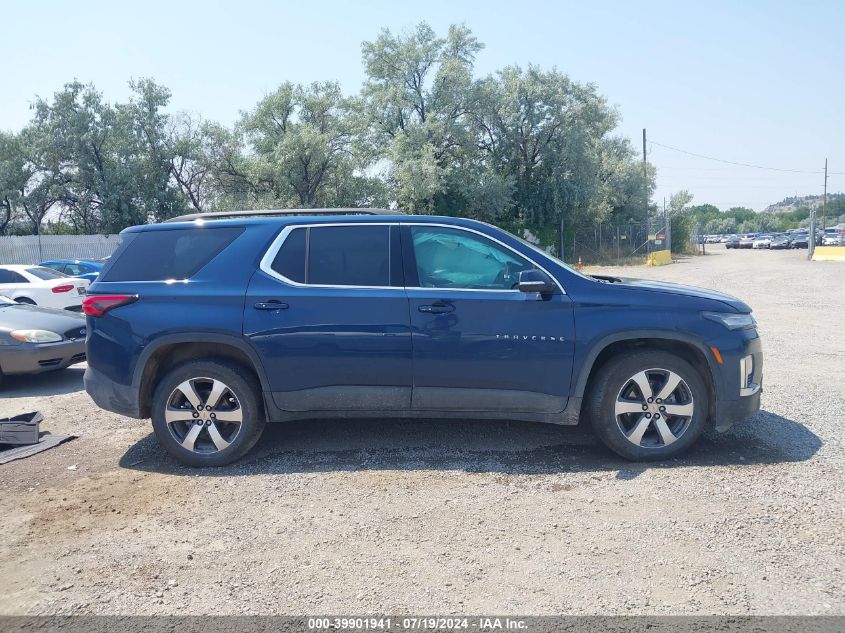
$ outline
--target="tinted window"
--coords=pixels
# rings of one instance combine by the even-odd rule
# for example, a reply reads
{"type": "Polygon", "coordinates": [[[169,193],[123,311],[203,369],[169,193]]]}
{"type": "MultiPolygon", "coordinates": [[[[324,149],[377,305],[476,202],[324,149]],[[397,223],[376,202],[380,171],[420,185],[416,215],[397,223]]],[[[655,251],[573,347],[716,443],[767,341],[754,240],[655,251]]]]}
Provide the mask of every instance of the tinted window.
{"type": "Polygon", "coordinates": [[[207,264],[237,237],[244,230],[239,227],[227,228],[199,228],[149,231],[138,234],[126,247],[105,275],[102,281],[152,281],[172,279],[186,279],[191,277],[207,264]]]}
{"type": "Polygon", "coordinates": [[[420,287],[443,288],[508,290],[518,288],[519,272],[535,268],[532,263],[510,250],[484,237],[462,230],[437,227],[413,226],[411,232],[420,287]]]}
{"type": "Polygon", "coordinates": [[[305,283],[305,256],[306,234],[307,229],[303,228],[299,228],[294,230],[288,235],[277,254],[271,266],[276,272],[290,280],[300,283],[305,283]]]}
{"type": "Polygon", "coordinates": [[[310,232],[306,273],[306,282],[310,284],[327,285],[390,286],[390,232],[388,226],[339,226],[337,227],[311,227],[310,232]]]}
{"type": "Polygon", "coordinates": [[[27,279],[18,273],[10,270],[0,269],[0,283],[30,283],[27,279]]]}

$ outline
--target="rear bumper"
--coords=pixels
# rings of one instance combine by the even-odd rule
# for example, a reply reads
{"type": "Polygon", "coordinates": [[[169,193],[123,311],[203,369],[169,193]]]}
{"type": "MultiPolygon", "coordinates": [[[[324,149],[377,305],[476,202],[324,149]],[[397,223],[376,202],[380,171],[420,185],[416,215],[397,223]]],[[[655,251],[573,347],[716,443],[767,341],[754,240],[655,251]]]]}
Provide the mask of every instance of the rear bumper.
{"type": "Polygon", "coordinates": [[[0,368],[5,375],[22,374],[35,374],[55,370],[63,369],[73,364],[85,361],[85,340],[65,341],[57,343],[40,344],[26,343],[20,345],[0,347],[0,368]]]}
{"type": "Polygon", "coordinates": [[[92,399],[100,408],[130,417],[141,418],[137,390],[131,386],[123,385],[113,381],[89,366],[86,370],[84,376],[84,383],[86,391],[92,399]]]}

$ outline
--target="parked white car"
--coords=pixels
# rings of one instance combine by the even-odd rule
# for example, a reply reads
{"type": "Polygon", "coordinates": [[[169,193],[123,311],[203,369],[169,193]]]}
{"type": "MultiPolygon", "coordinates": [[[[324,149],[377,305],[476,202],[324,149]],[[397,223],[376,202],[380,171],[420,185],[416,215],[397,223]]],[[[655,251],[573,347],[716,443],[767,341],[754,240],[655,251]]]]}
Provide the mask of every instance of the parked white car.
{"type": "Polygon", "coordinates": [[[752,249],[767,249],[771,246],[772,235],[758,235],[754,240],[752,244],[752,249]]]}
{"type": "Polygon", "coordinates": [[[85,279],[71,277],[45,267],[21,265],[0,265],[0,295],[5,296],[16,302],[53,308],[81,311],[81,304],[90,282],[85,279]]]}

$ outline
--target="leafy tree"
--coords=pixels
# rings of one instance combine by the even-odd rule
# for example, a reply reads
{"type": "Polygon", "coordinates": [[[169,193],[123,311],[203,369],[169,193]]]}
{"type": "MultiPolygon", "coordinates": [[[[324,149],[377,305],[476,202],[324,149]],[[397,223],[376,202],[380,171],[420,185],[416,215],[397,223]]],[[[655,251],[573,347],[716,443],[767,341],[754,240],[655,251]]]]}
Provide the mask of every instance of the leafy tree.
{"type": "Polygon", "coordinates": [[[228,175],[251,189],[256,200],[267,199],[291,206],[302,207],[358,205],[366,198],[366,178],[359,173],[353,146],[355,131],[352,118],[352,101],[342,95],[339,85],[334,82],[314,83],[308,86],[298,86],[287,82],[262,100],[254,110],[244,116],[239,128],[254,153],[244,159],[229,158],[228,175]]]}
{"type": "Polygon", "coordinates": [[[688,206],[694,197],[686,190],[681,190],[671,195],[667,211],[671,222],[671,248],[672,252],[687,252],[690,248],[690,244],[695,226],[695,218],[692,209],[688,206]]]}
{"type": "Polygon", "coordinates": [[[483,174],[477,161],[475,144],[469,124],[472,93],[472,70],[475,56],[483,47],[465,26],[451,26],[445,38],[438,37],[429,25],[422,23],[408,35],[395,35],[385,28],[374,42],[364,42],[362,50],[367,76],[361,95],[360,110],[367,133],[367,144],[372,156],[387,162],[387,182],[400,207],[411,212],[437,211],[462,215],[476,195],[488,201],[504,204],[506,185],[492,174],[483,174]]]}

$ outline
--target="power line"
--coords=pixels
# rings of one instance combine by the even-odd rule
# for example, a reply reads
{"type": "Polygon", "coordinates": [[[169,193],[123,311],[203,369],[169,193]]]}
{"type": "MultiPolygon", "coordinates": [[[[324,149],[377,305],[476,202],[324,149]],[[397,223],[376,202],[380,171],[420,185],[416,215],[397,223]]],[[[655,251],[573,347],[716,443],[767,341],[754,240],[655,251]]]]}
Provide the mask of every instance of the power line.
{"type": "MultiPolygon", "coordinates": [[[[824,170],[804,170],[780,168],[771,167],[722,159],[692,152],[651,140],[650,144],[695,157],[709,160],[732,165],[771,171],[782,172],[810,174],[818,175],[824,173],[824,170]]],[[[845,172],[828,172],[831,174],[845,174],[845,172]]]]}

